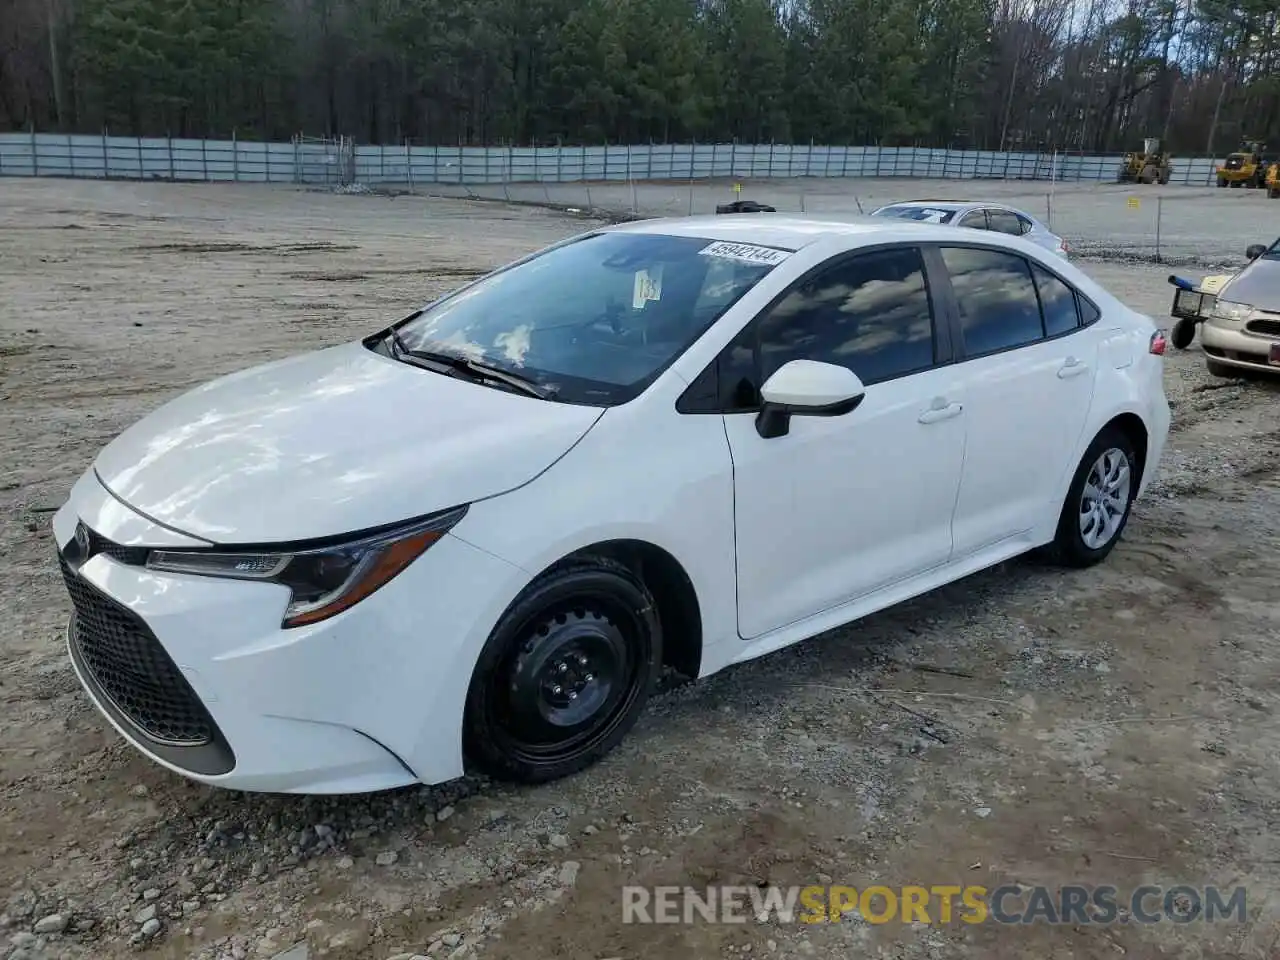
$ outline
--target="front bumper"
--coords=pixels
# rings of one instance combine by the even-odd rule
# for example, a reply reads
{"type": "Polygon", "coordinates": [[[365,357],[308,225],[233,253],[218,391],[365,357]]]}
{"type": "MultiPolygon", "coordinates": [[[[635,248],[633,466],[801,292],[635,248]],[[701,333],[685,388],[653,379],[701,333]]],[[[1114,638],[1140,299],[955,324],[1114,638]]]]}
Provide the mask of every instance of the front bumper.
{"type": "Polygon", "coordinates": [[[1280,344],[1280,315],[1262,315],[1256,311],[1248,321],[1230,321],[1211,317],[1202,323],[1200,333],[1202,347],[1206,355],[1217,362],[1244,370],[1252,370],[1280,375],[1280,366],[1270,362],[1272,345],[1280,344]]]}
{"type": "Polygon", "coordinates": [[[174,772],[207,784],[243,790],[317,794],[370,792],[418,782],[436,783],[462,775],[461,725],[467,685],[478,652],[506,601],[523,584],[524,572],[452,536],[444,537],[386,586],[336,617],[303,628],[280,629],[289,591],[279,585],[153,572],[137,561],[146,546],[191,546],[187,539],[128,510],[87,473],[53,521],[59,560],[75,608],[66,639],[73,668],[90,698],[115,729],[146,756],[174,772]],[[85,554],[75,541],[80,524],[97,533],[97,544],[85,554]]]}

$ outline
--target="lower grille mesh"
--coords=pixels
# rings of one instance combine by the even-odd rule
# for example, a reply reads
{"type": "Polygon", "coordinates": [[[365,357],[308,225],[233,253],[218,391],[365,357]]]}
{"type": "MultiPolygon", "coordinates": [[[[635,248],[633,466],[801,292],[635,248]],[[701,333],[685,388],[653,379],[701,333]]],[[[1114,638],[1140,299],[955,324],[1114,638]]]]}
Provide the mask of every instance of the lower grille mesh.
{"type": "Polygon", "coordinates": [[[212,720],[190,685],[147,626],[135,614],[99,592],[79,576],[59,557],[60,568],[75,609],[71,639],[92,677],[119,710],[147,736],[161,743],[196,747],[213,741],[217,732],[212,720]]]}

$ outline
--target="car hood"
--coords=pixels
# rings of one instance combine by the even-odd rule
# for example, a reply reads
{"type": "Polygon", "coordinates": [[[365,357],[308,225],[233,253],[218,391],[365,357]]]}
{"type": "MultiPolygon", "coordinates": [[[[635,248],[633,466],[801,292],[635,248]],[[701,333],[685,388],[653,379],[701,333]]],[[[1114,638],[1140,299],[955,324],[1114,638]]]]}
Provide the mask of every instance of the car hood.
{"type": "Polygon", "coordinates": [[[1218,295],[1222,300],[1250,305],[1255,308],[1271,312],[1280,312],[1280,260],[1269,260],[1259,259],[1254,261],[1230,280],[1222,289],[1218,295]]]}
{"type": "Polygon", "coordinates": [[[100,480],[116,497],[156,522],[215,543],[271,543],[329,537],[397,522],[508,491],[536,477],[572,447],[602,415],[602,409],[541,400],[477,384],[395,361],[355,343],[297,356],[222,377],[172,400],[122,433],[101,452],[93,466],[100,480]]]}

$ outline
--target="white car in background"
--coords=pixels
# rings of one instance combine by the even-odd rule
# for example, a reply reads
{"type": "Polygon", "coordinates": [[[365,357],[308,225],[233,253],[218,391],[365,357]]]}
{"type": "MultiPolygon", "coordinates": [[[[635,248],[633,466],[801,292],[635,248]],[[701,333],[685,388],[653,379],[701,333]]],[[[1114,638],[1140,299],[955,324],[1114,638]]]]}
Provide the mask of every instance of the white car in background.
{"type": "Polygon", "coordinates": [[[1023,238],[869,217],[845,223],[767,214],[642,221],[581,234],[514,263],[366,338],[218,378],[160,407],[104,448],[52,520],[59,564],[74,606],[66,635],[72,665],[91,699],[125,739],[167,769],[214,786],[299,793],[351,793],[450,780],[470,769],[526,784],[573,774],[608,753],[635,723],[664,664],[698,678],[811,637],[1038,547],[1076,568],[1100,562],[1119,541],[1134,503],[1156,473],[1171,419],[1163,388],[1163,334],[1082,272],[1023,238]]]}
{"type": "Polygon", "coordinates": [[[1065,259],[1071,251],[1066,241],[1033,216],[1020,209],[988,201],[947,201],[917,200],[898,202],[884,206],[872,212],[871,216],[891,218],[997,232],[1022,237],[1065,259]]]}

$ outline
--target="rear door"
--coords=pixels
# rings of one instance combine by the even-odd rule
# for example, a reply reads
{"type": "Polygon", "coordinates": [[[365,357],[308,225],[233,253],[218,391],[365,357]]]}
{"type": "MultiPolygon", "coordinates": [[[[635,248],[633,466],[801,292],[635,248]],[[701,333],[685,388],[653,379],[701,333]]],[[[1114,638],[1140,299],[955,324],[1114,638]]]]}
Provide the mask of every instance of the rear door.
{"type": "Polygon", "coordinates": [[[1048,510],[1056,517],[1060,504],[1055,503],[1060,478],[1076,456],[1090,407],[1099,349],[1090,329],[1081,326],[1076,291],[1037,260],[1002,250],[961,245],[940,247],[958,329],[953,332],[963,393],[966,397],[966,453],[953,525],[953,558],[959,559],[998,542],[1025,533],[1045,519],[1048,510]]]}

